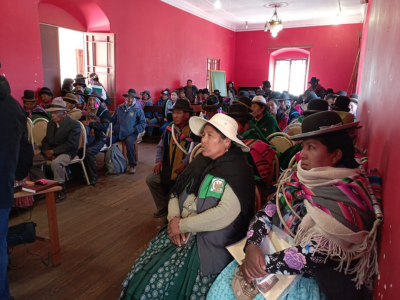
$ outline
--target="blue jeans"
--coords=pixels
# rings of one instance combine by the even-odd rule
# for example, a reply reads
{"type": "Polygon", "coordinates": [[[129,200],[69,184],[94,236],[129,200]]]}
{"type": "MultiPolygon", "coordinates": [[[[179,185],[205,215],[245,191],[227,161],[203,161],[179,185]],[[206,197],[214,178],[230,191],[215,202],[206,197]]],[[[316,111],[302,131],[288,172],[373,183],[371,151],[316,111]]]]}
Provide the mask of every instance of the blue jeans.
{"type": "MultiPolygon", "coordinates": [[[[155,125],[158,124],[158,120],[155,118],[151,118],[153,119],[146,119],[147,123],[147,124],[151,125],[155,125]]],[[[146,130],[147,128],[147,132],[148,136],[152,136],[154,127],[147,127],[146,130]]]]}
{"type": "Polygon", "coordinates": [[[169,122],[168,121],[166,122],[161,126],[159,130],[160,130],[161,133],[163,133],[168,125],[169,125],[169,122]]]}
{"type": "Polygon", "coordinates": [[[11,208],[6,209],[0,209],[0,300],[10,300],[9,286],[7,278],[8,253],[7,252],[7,243],[6,239],[8,232],[9,219],[9,215],[11,208]]]}

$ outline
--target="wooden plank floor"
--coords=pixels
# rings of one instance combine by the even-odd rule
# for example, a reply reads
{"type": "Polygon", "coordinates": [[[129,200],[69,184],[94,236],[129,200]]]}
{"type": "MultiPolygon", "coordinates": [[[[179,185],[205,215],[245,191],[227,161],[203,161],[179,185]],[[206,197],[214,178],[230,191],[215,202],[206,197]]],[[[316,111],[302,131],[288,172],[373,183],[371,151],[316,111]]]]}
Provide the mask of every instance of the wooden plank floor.
{"type": "MultiPolygon", "coordinates": [[[[15,247],[10,255],[11,269],[8,273],[11,294],[19,300],[30,299],[117,299],[121,291],[121,284],[136,259],[163,225],[165,219],[153,219],[152,214],[156,209],[145,180],[154,164],[156,144],[142,143],[139,146],[139,160],[136,175],[125,174],[118,176],[105,177],[105,170],[99,170],[99,180],[95,187],[86,185],[84,181],[67,183],[67,199],[56,205],[60,238],[62,262],[59,267],[47,266],[40,260],[39,255],[47,259],[50,248],[50,244],[37,241],[29,245],[15,247]],[[31,254],[27,253],[27,248],[31,254]]],[[[45,200],[38,200],[32,208],[32,221],[37,224],[37,233],[48,234],[45,200]]],[[[23,222],[15,210],[10,216],[10,226],[23,222]]],[[[98,170],[103,166],[103,154],[98,154],[98,170]]],[[[25,219],[29,217],[29,212],[20,213],[25,219]]]]}

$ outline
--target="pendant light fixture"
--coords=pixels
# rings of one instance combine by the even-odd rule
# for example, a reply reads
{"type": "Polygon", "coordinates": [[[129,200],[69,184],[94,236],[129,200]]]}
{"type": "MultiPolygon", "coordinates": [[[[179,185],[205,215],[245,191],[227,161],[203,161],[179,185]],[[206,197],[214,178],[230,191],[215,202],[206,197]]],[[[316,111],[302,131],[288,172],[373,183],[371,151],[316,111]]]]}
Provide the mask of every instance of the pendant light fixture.
{"type": "Polygon", "coordinates": [[[276,37],[279,31],[281,31],[283,27],[282,25],[282,21],[279,18],[277,14],[277,7],[280,7],[280,5],[273,5],[272,7],[276,8],[275,9],[274,13],[270,20],[271,21],[266,22],[264,29],[265,32],[269,31],[267,30],[269,29],[271,33],[272,37],[276,37]]]}
{"type": "Polygon", "coordinates": [[[220,9],[222,5],[221,4],[220,0],[216,0],[214,5],[216,9],[220,9]]]}

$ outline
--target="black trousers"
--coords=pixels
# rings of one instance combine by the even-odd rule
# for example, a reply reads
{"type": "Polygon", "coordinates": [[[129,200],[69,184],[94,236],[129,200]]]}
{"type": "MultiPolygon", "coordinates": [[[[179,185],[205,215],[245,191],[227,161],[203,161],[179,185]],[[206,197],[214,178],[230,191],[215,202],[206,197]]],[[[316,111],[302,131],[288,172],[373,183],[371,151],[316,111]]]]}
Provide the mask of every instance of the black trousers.
{"type": "Polygon", "coordinates": [[[90,181],[97,180],[96,159],[97,155],[104,145],[104,141],[102,140],[94,139],[89,143],[91,144],[88,143],[86,147],[86,152],[84,160],[86,170],[90,181]]]}

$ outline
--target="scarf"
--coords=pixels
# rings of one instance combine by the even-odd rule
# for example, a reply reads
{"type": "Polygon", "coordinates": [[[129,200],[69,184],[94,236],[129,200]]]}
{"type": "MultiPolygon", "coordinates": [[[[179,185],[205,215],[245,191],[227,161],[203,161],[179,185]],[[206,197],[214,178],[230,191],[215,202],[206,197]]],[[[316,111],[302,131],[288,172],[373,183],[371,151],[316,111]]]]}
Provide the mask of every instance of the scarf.
{"type": "Polygon", "coordinates": [[[375,216],[371,198],[369,193],[368,178],[357,169],[349,169],[328,167],[316,168],[306,171],[302,169],[300,160],[296,169],[288,170],[281,175],[277,199],[279,206],[277,213],[279,217],[274,216],[273,221],[278,226],[283,227],[284,231],[294,236],[292,232],[297,231],[295,238],[296,245],[304,247],[312,242],[316,245],[316,252],[326,255],[326,259],[339,259],[339,266],[335,269],[341,272],[345,261],[348,261],[344,273],[356,274],[356,287],[360,288],[364,283],[370,289],[373,283],[373,276],[377,271],[377,249],[375,241],[376,229],[379,224],[378,220],[374,222],[375,216]],[[350,267],[351,261],[359,259],[351,268],[350,267]]]}
{"type": "Polygon", "coordinates": [[[250,152],[249,152],[253,159],[260,176],[264,182],[268,184],[268,180],[270,176],[271,171],[273,172],[272,168],[274,156],[278,153],[267,144],[259,140],[253,139],[246,139],[242,142],[250,148],[250,152]]]}
{"type": "Polygon", "coordinates": [[[242,151],[239,147],[234,147],[220,157],[215,160],[205,157],[200,152],[186,168],[183,173],[178,176],[175,184],[171,192],[171,198],[175,197],[179,198],[179,196],[185,189],[188,194],[195,194],[197,197],[202,181],[209,174],[224,179],[231,187],[238,198],[241,205],[241,210],[244,220],[244,233],[254,214],[255,192],[255,182],[252,168],[248,163],[242,151]]]}
{"type": "Polygon", "coordinates": [[[174,172],[175,168],[181,163],[184,157],[184,153],[176,144],[174,139],[172,135],[174,135],[177,142],[185,149],[189,148],[188,147],[193,141],[189,136],[190,132],[190,128],[187,123],[181,130],[176,126],[174,126],[174,130],[172,131],[172,122],[165,129],[172,133],[169,142],[169,156],[170,164],[172,168],[171,176],[171,180],[175,180],[177,178],[178,174],[174,172]]]}

